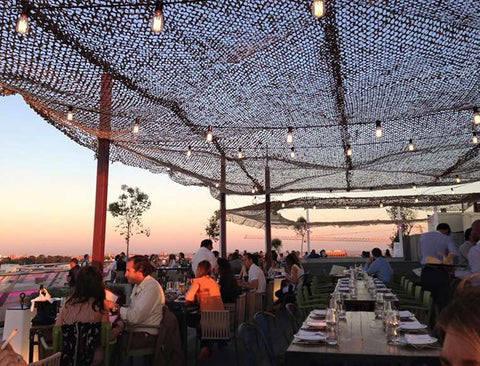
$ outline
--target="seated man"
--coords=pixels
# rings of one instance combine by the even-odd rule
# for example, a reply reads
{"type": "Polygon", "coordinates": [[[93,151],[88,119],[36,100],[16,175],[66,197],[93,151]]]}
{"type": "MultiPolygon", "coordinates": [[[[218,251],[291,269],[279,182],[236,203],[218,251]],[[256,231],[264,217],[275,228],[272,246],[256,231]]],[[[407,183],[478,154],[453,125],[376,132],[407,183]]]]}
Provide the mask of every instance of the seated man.
{"type": "Polygon", "coordinates": [[[257,264],[258,262],[258,257],[250,253],[246,253],[244,257],[244,263],[248,272],[248,283],[244,282],[240,282],[239,284],[242,288],[251,289],[255,289],[257,293],[265,293],[266,289],[266,281],[265,276],[263,272],[257,264]]]}
{"type": "Polygon", "coordinates": [[[393,271],[387,259],[383,258],[381,250],[378,248],[374,248],[371,252],[373,257],[369,258],[366,263],[364,268],[366,272],[370,275],[374,276],[381,280],[382,282],[387,283],[391,281],[393,275],[393,271]]]}
{"type": "MultiPolygon", "coordinates": [[[[128,281],[134,285],[131,296],[130,306],[118,308],[118,304],[108,303],[113,310],[119,310],[121,318],[129,323],[138,324],[153,325],[157,326],[161,323],[163,315],[163,308],[165,305],[165,296],[162,288],[156,279],[150,276],[153,269],[149,261],[145,256],[138,255],[129,258],[126,271],[126,277],[128,281]]],[[[155,345],[158,332],[155,328],[135,328],[135,335],[132,339],[132,348],[151,347],[155,345]]],[[[129,336],[128,332],[124,332],[120,343],[125,346],[128,341],[129,336]]]]}

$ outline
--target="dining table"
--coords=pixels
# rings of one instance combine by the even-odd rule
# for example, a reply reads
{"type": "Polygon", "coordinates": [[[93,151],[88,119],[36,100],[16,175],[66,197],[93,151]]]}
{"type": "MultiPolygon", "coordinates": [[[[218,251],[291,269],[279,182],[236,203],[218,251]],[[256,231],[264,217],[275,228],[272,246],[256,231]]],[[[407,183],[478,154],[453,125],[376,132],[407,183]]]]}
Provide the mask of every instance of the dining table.
{"type": "Polygon", "coordinates": [[[338,322],[338,344],[330,345],[325,342],[311,343],[302,343],[294,339],[287,349],[285,365],[315,366],[320,365],[340,365],[344,366],[363,365],[370,365],[381,366],[385,365],[426,366],[440,365],[439,357],[441,352],[439,343],[421,346],[402,343],[398,344],[391,344],[387,342],[382,319],[376,319],[374,312],[353,312],[347,311],[345,319],[338,322]]]}

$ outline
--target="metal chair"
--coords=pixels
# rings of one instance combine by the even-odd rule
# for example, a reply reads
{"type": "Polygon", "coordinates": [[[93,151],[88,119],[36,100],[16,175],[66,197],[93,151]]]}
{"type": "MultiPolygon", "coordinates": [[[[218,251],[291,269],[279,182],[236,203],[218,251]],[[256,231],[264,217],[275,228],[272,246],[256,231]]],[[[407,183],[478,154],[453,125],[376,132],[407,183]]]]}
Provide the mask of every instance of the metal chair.
{"type": "Polygon", "coordinates": [[[288,338],[288,333],[285,328],[282,328],[280,323],[277,321],[277,317],[273,314],[268,312],[257,312],[254,317],[254,320],[264,335],[275,359],[278,364],[284,364],[284,360],[286,351],[289,345],[292,340],[288,338]]]}
{"type": "Polygon", "coordinates": [[[28,365],[41,366],[60,366],[61,356],[61,352],[56,352],[56,353],[52,355],[47,358],[40,360],[36,362],[31,363],[28,365]]]}
{"type": "Polygon", "coordinates": [[[286,307],[288,314],[289,314],[291,323],[295,334],[300,329],[305,318],[304,318],[302,313],[298,307],[298,306],[292,303],[286,305],[286,307]]]}
{"type": "Polygon", "coordinates": [[[242,342],[245,348],[246,364],[248,366],[276,366],[272,351],[271,350],[265,337],[260,329],[256,324],[249,322],[241,324],[238,331],[238,335],[242,342]]]}

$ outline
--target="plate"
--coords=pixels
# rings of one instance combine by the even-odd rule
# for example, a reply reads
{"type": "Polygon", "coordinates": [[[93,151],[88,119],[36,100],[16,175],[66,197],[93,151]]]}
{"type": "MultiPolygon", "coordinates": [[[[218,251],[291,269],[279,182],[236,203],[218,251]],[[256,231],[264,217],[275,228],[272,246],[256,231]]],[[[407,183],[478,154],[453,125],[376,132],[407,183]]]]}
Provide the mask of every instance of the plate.
{"type": "Polygon", "coordinates": [[[322,321],[307,321],[306,324],[308,327],[322,329],[322,328],[326,328],[326,322],[322,321]]]}
{"type": "Polygon", "coordinates": [[[399,329],[402,330],[422,330],[427,328],[427,325],[422,324],[417,321],[412,321],[414,322],[401,322],[400,325],[399,329]]]}
{"type": "Polygon", "coordinates": [[[311,311],[311,315],[317,316],[321,316],[325,317],[326,315],[326,309],[316,309],[311,311]]]}
{"type": "Polygon", "coordinates": [[[407,334],[404,338],[406,344],[418,346],[421,345],[430,345],[435,343],[438,341],[437,338],[431,337],[430,335],[424,334],[420,335],[407,334]]]}

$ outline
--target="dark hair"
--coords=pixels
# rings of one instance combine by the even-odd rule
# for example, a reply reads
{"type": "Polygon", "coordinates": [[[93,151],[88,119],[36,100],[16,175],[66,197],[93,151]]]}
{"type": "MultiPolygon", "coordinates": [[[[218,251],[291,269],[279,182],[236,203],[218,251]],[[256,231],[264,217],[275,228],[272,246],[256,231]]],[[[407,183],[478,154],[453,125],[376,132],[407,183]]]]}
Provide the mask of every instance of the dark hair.
{"type": "Polygon", "coordinates": [[[121,258],[120,255],[117,254],[114,259],[116,261],[117,261],[121,258]]]}
{"type": "Polygon", "coordinates": [[[84,254],[84,257],[85,259],[90,256],[88,254],[84,254]]]}
{"type": "Polygon", "coordinates": [[[325,249],[322,249],[320,252],[321,257],[328,257],[328,256],[325,249]]]}
{"type": "Polygon", "coordinates": [[[206,247],[213,246],[213,244],[212,240],[208,239],[204,239],[203,241],[202,239],[201,246],[202,247],[206,247]]]}
{"type": "Polygon", "coordinates": [[[97,268],[90,266],[85,266],[78,272],[75,283],[75,287],[73,293],[66,302],[66,305],[73,305],[87,302],[93,297],[92,309],[95,311],[104,311],[105,289],[103,281],[103,275],[97,268]]]}
{"type": "Polygon", "coordinates": [[[153,270],[153,267],[149,261],[147,257],[146,259],[145,256],[141,255],[136,255],[130,258],[129,258],[128,262],[133,262],[133,269],[142,273],[145,277],[151,274],[153,270]]]}
{"type": "Polygon", "coordinates": [[[469,228],[465,230],[464,236],[466,241],[469,241],[471,234],[472,230],[473,229],[469,228]]]}
{"type": "Polygon", "coordinates": [[[374,257],[381,257],[382,255],[382,251],[378,248],[373,248],[371,252],[374,257]]]}
{"type": "Polygon", "coordinates": [[[78,259],[76,258],[71,258],[70,263],[74,262],[77,266],[78,263],[78,259]]]}
{"type": "Polygon", "coordinates": [[[289,253],[285,259],[287,266],[288,269],[292,268],[295,264],[301,268],[302,268],[302,266],[300,262],[298,256],[293,253],[289,253]]]}
{"type": "Polygon", "coordinates": [[[185,257],[185,254],[182,252],[179,253],[179,258],[182,259],[186,258],[185,257]]]}
{"type": "Polygon", "coordinates": [[[259,258],[257,254],[247,253],[245,255],[248,259],[252,260],[254,264],[258,266],[259,262],[259,258]]]}
{"type": "Polygon", "coordinates": [[[217,259],[219,256],[219,252],[218,251],[214,251],[212,252],[217,259]]]}
{"type": "Polygon", "coordinates": [[[176,260],[176,255],[174,254],[170,254],[169,256],[169,260],[176,260]]]}
{"type": "Polygon", "coordinates": [[[438,231],[443,230],[449,232],[447,233],[451,233],[451,229],[449,225],[446,223],[440,223],[439,225],[438,223],[436,230],[438,231]]]}
{"type": "Polygon", "coordinates": [[[199,263],[197,267],[197,272],[195,275],[198,277],[202,277],[211,273],[211,265],[209,261],[205,260],[199,263]],[[197,276],[197,274],[199,271],[201,275],[199,276],[197,276]]]}
{"type": "Polygon", "coordinates": [[[233,254],[232,252],[232,259],[238,259],[239,257],[239,253],[238,252],[234,252],[233,254]]]}
{"type": "Polygon", "coordinates": [[[218,268],[220,276],[228,276],[231,274],[233,277],[233,273],[229,261],[224,258],[218,258],[217,260],[218,268]]]}

